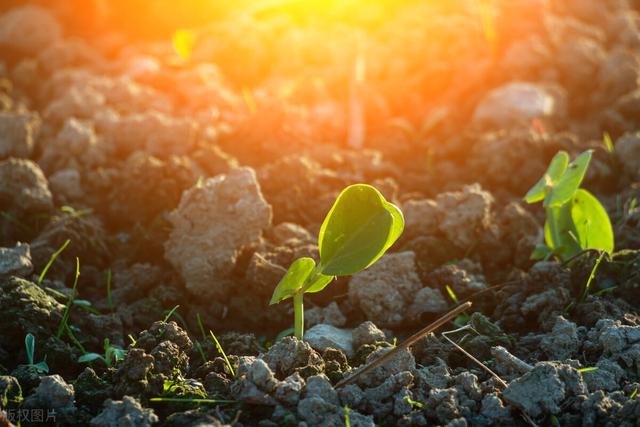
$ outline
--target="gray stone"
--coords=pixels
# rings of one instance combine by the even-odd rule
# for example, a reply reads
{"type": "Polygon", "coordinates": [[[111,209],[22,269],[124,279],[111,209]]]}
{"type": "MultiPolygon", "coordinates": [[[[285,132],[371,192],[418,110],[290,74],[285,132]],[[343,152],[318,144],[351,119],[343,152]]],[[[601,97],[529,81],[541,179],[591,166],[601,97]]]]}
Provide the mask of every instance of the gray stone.
{"type": "Polygon", "coordinates": [[[307,342],[299,340],[294,337],[288,336],[283,338],[274,344],[267,353],[261,356],[269,366],[280,378],[288,376],[293,373],[296,368],[322,363],[322,358],[307,342]]]}
{"type": "Polygon", "coordinates": [[[50,12],[45,8],[33,5],[28,5],[12,9],[0,16],[0,49],[5,50],[5,49],[30,56],[35,56],[47,47],[58,41],[61,37],[61,29],[59,24],[50,12]]]}
{"type": "Polygon", "coordinates": [[[365,321],[359,325],[359,326],[352,330],[352,335],[354,347],[356,349],[360,348],[360,346],[367,344],[373,344],[377,342],[384,341],[387,339],[383,331],[380,330],[373,322],[369,321],[365,321]]]}
{"type": "Polygon", "coordinates": [[[91,427],[150,427],[159,421],[159,418],[155,415],[153,410],[143,408],[138,400],[129,396],[124,396],[122,401],[107,400],[101,413],[91,420],[91,427]]]}
{"type": "Polygon", "coordinates": [[[33,271],[33,265],[31,259],[30,246],[26,243],[22,243],[18,242],[14,248],[0,248],[0,276],[10,276],[8,275],[25,277],[33,271]]]}
{"type": "Polygon", "coordinates": [[[493,196],[488,192],[483,190],[478,183],[463,187],[462,191],[444,193],[437,196],[436,201],[440,209],[443,213],[439,225],[440,231],[446,235],[447,239],[459,247],[465,249],[471,248],[478,240],[481,233],[488,229],[491,222],[491,209],[493,202],[493,196]]]}
{"type": "Polygon", "coordinates": [[[539,85],[526,82],[511,82],[490,91],[474,110],[473,121],[477,123],[499,126],[508,126],[514,124],[529,124],[532,119],[550,117],[557,113],[557,103],[552,93],[539,85]]]}
{"type": "Polygon", "coordinates": [[[415,299],[408,309],[408,318],[414,321],[419,321],[423,314],[434,314],[441,313],[447,310],[448,304],[441,291],[433,288],[426,287],[417,292],[415,299]]]}
{"type": "Polygon", "coordinates": [[[521,375],[525,374],[533,369],[533,366],[523,361],[512,354],[502,346],[495,346],[491,348],[491,353],[496,361],[496,370],[499,374],[503,374],[509,376],[516,374],[517,375],[521,375]]]}
{"type": "Polygon", "coordinates": [[[564,364],[553,362],[538,362],[531,371],[510,383],[503,393],[503,398],[509,403],[535,418],[545,414],[557,414],[561,412],[561,404],[564,400],[572,395],[583,395],[587,393],[586,387],[579,373],[574,369],[564,364]]]}
{"type": "Polygon", "coordinates": [[[338,327],[345,326],[347,319],[340,309],[338,305],[334,300],[330,304],[325,307],[315,307],[305,310],[304,317],[306,327],[309,328],[319,324],[326,324],[338,327]]]}
{"type": "Polygon", "coordinates": [[[75,394],[73,386],[66,383],[60,375],[52,375],[42,377],[38,386],[35,390],[34,395],[29,398],[30,399],[34,398],[46,408],[55,409],[74,407],[75,394]]]}
{"type": "Polygon", "coordinates": [[[350,359],[354,354],[354,348],[351,330],[337,328],[331,325],[323,324],[319,324],[306,331],[303,338],[317,351],[322,352],[328,348],[335,348],[341,350],[350,359]]]}
{"type": "Polygon", "coordinates": [[[297,404],[299,400],[301,392],[305,384],[304,379],[296,372],[289,376],[282,381],[278,382],[275,389],[275,398],[279,401],[286,405],[293,406],[297,404]]]}
{"type": "Polygon", "coordinates": [[[385,327],[398,326],[403,320],[410,304],[417,292],[423,287],[416,270],[415,253],[410,251],[396,253],[388,253],[384,255],[373,265],[367,269],[353,276],[349,283],[349,298],[353,304],[360,307],[367,317],[378,325],[385,327]]]}
{"type": "Polygon", "coordinates": [[[10,158],[0,163],[0,205],[3,205],[4,210],[16,215],[34,213],[42,213],[47,212],[53,207],[52,196],[48,187],[48,183],[42,171],[36,163],[26,159],[10,158]]]}
{"type": "Polygon", "coordinates": [[[74,200],[79,199],[84,195],[84,191],[82,187],[80,173],[75,169],[63,169],[56,172],[49,177],[49,183],[51,190],[55,196],[60,198],[63,200],[74,200]]]}
{"type": "Polygon", "coordinates": [[[197,296],[209,296],[224,297],[238,256],[243,248],[258,242],[264,229],[270,225],[272,215],[271,208],[263,198],[254,171],[246,167],[233,170],[229,174],[207,179],[202,184],[185,191],[178,207],[168,216],[173,228],[169,238],[165,244],[165,258],[180,272],[188,290],[197,296]]]}
{"type": "Polygon", "coordinates": [[[31,156],[34,146],[34,139],[39,127],[39,121],[36,115],[24,113],[0,112],[0,161],[10,157],[27,158],[31,156]]]}
{"type": "Polygon", "coordinates": [[[577,325],[561,316],[558,316],[550,334],[545,334],[541,342],[541,348],[551,359],[562,360],[570,358],[579,350],[580,345],[580,341],[578,336],[577,325]]]}
{"type": "MultiPolygon", "coordinates": [[[[381,365],[369,372],[359,376],[356,382],[362,387],[367,388],[376,387],[386,381],[389,377],[402,372],[415,372],[416,366],[415,359],[412,353],[407,349],[403,349],[396,354],[391,358],[381,365]]],[[[364,366],[393,348],[381,348],[370,354],[367,358],[364,366]]]]}

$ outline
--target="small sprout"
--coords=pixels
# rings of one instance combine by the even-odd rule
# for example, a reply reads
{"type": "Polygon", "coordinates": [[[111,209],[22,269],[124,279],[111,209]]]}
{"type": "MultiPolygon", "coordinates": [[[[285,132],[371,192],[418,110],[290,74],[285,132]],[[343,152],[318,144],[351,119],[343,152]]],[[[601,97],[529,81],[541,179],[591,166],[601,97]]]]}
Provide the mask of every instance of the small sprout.
{"type": "Polygon", "coordinates": [[[71,293],[68,299],[64,314],[58,329],[56,336],[60,338],[67,325],[71,310],[71,308],[74,304],[78,281],[80,273],[79,258],[76,257],[76,270],[75,277],[71,293]]]}
{"type": "Polygon", "coordinates": [[[303,297],[304,293],[320,292],[336,277],[352,275],[365,269],[378,260],[399,237],[404,227],[404,219],[399,208],[385,200],[381,193],[372,186],[364,184],[356,184],[343,189],[322,224],[318,239],[320,262],[317,266],[312,258],[303,257],[294,261],[274,291],[270,304],[274,304],[293,297],[295,337],[302,339],[304,326],[303,297]]]}
{"type": "Polygon", "coordinates": [[[63,212],[68,213],[73,217],[78,218],[87,215],[92,214],[93,210],[89,208],[87,209],[83,209],[77,210],[71,206],[70,206],[64,205],[66,206],[62,206],[60,210],[63,212]]]}
{"type": "Polygon", "coordinates": [[[180,306],[181,305],[177,305],[168,311],[164,319],[163,320],[165,323],[173,316],[176,311],[180,306]]]}
{"type": "Polygon", "coordinates": [[[46,275],[46,274],[56,259],[66,248],[71,242],[71,240],[67,239],[64,243],[58,250],[53,253],[39,276],[37,284],[40,285],[43,281],[46,275]]]}
{"type": "Polygon", "coordinates": [[[106,275],[107,295],[107,301],[109,309],[109,310],[113,312],[114,306],[113,308],[112,291],[112,273],[111,269],[107,269],[106,275]]]}
{"type": "Polygon", "coordinates": [[[596,367],[584,367],[586,368],[582,368],[575,370],[579,373],[584,373],[589,372],[596,371],[600,368],[596,367]]]}
{"type": "Polygon", "coordinates": [[[637,394],[638,392],[638,388],[635,388],[629,397],[628,400],[632,400],[637,394]]]}
{"type": "Polygon", "coordinates": [[[603,143],[605,148],[608,153],[613,153],[615,150],[613,142],[611,137],[609,133],[604,131],[603,136],[603,143]]]}
{"type": "Polygon", "coordinates": [[[547,217],[544,228],[544,233],[546,246],[538,245],[531,256],[535,259],[546,259],[553,255],[558,255],[561,259],[566,260],[587,249],[596,249],[611,253],[614,248],[614,241],[613,230],[607,212],[600,202],[588,191],[579,187],[586,173],[592,154],[592,150],[588,150],[577,156],[573,162],[569,163],[569,155],[563,151],[558,152],[554,157],[542,178],[526,193],[525,200],[528,204],[542,201],[547,213],[547,217]]]}
{"type": "Polygon", "coordinates": [[[227,366],[229,369],[233,377],[236,378],[236,375],[234,370],[226,354],[223,349],[218,340],[212,331],[210,329],[210,334],[213,339],[215,344],[218,351],[223,357],[227,366]]]}
{"type": "Polygon", "coordinates": [[[125,353],[126,355],[126,350],[111,345],[109,339],[105,338],[103,342],[104,356],[96,353],[87,353],[79,357],[78,360],[79,363],[86,363],[91,362],[97,360],[101,360],[109,369],[117,362],[124,359],[125,353]]]}
{"type": "Polygon", "coordinates": [[[408,395],[407,394],[404,398],[405,401],[410,405],[412,409],[419,409],[423,407],[425,405],[422,403],[414,400],[408,395]]]}
{"type": "Polygon", "coordinates": [[[596,261],[591,271],[588,279],[585,285],[582,293],[580,299],[580,301],[584,301],[589,294],[590,287],[593,280],[595,278],[596,272],[606,252],[601,252],[600,255],[596,261]]]}
{"type": "Polygon", "coordinates": [[[25,348],[28,362],[27,365],[42,373],[49,373],[49,368],[45,360],[34,364],[35,346],[35,338],[33,334],[29,333],[25,337],[25,348]]]}
{"type": "Polygon", "coordinates": [[[345,423],[345,427],[349,427],[351,426],[350,421],[350,409],[348,405],[347,404],[344,408],[345,423]]]}
{"type": "Polygon", "coordinates": [[[219,404],[238,403],[238,401],[232,400],[205,399],[199,398],[180,398],[158,397],[148,399],[151,402],[180,403],[208,404],[219,404]]]}
{"type": "Polygon", "coordinates": [[[452,289],[449,285],[446,285],[445,288],[448,295],[454,304],[459,304],[459,301],[456,295],[452,289]]]}

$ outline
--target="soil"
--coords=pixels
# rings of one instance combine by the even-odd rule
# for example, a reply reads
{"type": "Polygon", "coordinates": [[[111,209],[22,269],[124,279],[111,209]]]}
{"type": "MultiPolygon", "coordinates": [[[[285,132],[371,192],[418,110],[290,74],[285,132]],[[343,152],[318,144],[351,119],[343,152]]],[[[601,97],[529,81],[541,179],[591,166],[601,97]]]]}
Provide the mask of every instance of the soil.
{"type": "Polygon", "coordinates": [[[528,0],[437,2],[352,2],[360,6],[252,8],[241,2],[233,12],[221,7],[207,15],[192,1],[178,7],[170,26],[171,9],[135,3],[140,18],[132,24],[127,2],[113,1],[106,16],[96,2],[85,2],[75,13],[65,0],[41,2],[7,1],[0,9],[0,425],[183,426],[566,426],[635,426],[640,424],[640,135],[640,3],[633,0],[528,0]],[[319,259],[316,237],[326,212],[345,185],[369,182],[403,210],[407,226],[399,241],[373,267],[305,297],[306,339],[290,337],[294,310],[288,301],[269,307],[270,295],[289,264],[301,255],[319,259]],[[614,226],[615,252],[601,261],[586,298],[582,292],[599,255],[588,250],[568,262],[531,260],[530,253],[543,236],[544,210],[521,200],[559,149],[574,156],[587,149],[595,150],[584,184],[604,204],[614,226]],[[473,305],[470,310],[343,388],[335,385],[457,305],[448,290],[473,305]],[[187,57],[178,55],[171,43],[172,30],[193,25],[194,43],[187,57]],[[468,323],[472,327],[447,335],[479,363],[440,335],[468,323]],[[35,337],[35,355],[30,361],[24,343],[28,333],[35,337]],[[122,357],[105,356],[105,340],[117,350],[122,357]],[[89,351],[104,356],[91,362],[79,361],[89,351]],[[605,131],[613,141],[613,151],[602,141],[605,131]]]}

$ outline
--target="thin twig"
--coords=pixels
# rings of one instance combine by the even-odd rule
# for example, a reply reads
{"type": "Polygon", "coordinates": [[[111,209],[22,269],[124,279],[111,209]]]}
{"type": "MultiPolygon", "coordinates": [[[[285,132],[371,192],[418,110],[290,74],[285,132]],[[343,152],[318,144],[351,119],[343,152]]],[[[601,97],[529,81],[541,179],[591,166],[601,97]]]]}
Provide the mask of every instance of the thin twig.
{"type": "Polygon", "coordinates": [[[465,330],[473,329],[469,325],[465,325],[465,326],[451,331],[445,332],[441,334],[445,339],[460,351],[488,373],[498,381],[503,387],[507,388],[507,383],[503,380],[493,371],[488,367],[448,337],[447,334],[451,334],[465,330]]]}
{"type": "Polygon", "coordinates": [[[419,331],[397,346],[371,362],[366,366],[358,371],[348,378],[342,380],[335,385],[335,389],[352,383],[360,376],[374,369],[390,359],[401,351],[409,347],[428,334],[434,331],[472,306],[472,302],[466,302],[453,309],[426,327],[419,331]]]}

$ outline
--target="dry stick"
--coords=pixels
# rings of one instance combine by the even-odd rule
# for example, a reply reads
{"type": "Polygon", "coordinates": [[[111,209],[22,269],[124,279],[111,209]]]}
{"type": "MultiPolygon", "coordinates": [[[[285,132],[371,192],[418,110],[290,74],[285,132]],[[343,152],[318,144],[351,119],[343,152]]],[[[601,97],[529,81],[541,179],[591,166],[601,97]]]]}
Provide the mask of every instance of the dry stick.
{"type": "Polygon", "coordinates": [[[445,332],[441,334],[445,339],[479,366],[487,372],[499,382],[503,387],[507,388],[507,383],[503,380],[494,372],[488,367],[479,360],[469,353],[456,343],[447,336],[447,334],[451,334],[465,330],[473,329],[468,325],[462,327],[451,331],[445,332]]]}
{"type": "Polygon", "coordinates": [[[469,301],[460,305],[444,315],[429,325],[408,338],[402,343],[371,362],[366,366],[348,378],[342,380],[335,385],[335,388],[339,388],[346,385],[353,383],[355,379],[379,366],[401,351],[409,347],[428,334],[437,329],[473,305],[469,301]]]}

